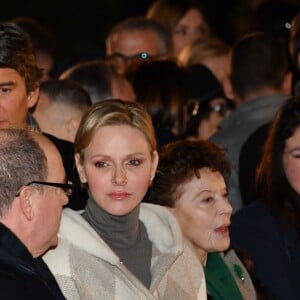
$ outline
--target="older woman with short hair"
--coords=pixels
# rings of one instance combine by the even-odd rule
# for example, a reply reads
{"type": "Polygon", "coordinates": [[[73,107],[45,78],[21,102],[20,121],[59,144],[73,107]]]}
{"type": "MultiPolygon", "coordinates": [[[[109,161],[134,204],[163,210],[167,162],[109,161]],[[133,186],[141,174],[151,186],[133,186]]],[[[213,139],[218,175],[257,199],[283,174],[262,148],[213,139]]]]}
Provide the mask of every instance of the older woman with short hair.
{"type": "Polygon", "coordinates": [[[230,246],[229,229],[232,208],[228,200],[228,194],[225,179],[229,174],[229,164],[225,158],[225,151],[210,141],[195,141],[181,140],[165,146],[160,153],[160,160],[157,173],[152,185],[148,200],[170,207],[178,221],[184,234],[192,243],[200,261],[204,267],[208,294],[211,299],[257,299],[255,290],[251,280],[245,268],[233,250],[226,252],[230,246]]]}

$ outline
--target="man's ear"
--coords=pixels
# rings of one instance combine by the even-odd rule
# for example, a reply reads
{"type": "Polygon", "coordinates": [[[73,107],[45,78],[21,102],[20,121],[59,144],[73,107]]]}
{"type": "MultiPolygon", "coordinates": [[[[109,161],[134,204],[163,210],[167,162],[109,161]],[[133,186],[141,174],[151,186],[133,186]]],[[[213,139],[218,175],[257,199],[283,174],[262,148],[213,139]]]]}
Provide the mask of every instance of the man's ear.
{"type": "Polygon", "coordinates": [[[74,157],[75,157],[75,161],[77,170],[81,183],[87,183],[87,180],[83,165],[82,164],[81,162],[79,153],[76,153],[74,157]]]}
{"type": "Polygon", "coordinates": [[[64,131],[65,129],[66,139],[69,141],[73,143],[74,142],[77,131],[79,124],[79,123],[76,119],[72,118],[70,118],[65,122],[64,131]]]}
{"type": "Polygon", "coordinates": [[[19,200],[19,204],[22,212],[25,217],[28,221],[31,221],[33,219],[34,215],[34,211],[32,203],[33,199],[32,194],[33,190],[30,186],[26,186],[20,191],[19,200]]]}
{"type": "Polygon", "coordinates": [[[39,88],[37,88],[34,90],[29,92],[27,96],[27,104],[28,108],[30,108],[34,107],[38,100],[39,96],[39,88]]]}

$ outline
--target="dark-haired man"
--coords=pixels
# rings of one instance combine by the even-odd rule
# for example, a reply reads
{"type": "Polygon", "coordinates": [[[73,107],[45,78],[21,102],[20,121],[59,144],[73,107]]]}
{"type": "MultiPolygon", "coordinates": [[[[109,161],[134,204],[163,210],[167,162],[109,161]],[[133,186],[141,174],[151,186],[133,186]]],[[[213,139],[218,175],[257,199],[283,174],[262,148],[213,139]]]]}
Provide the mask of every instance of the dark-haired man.
{"type": "MultiPolygon", "coordinates": [[[[0,128],[6,128],[12,126],[25,126],[29,109],[35,105],[38,99],[39,93],[39,84],[42,74],[41,70],[37,66],[30,38],[19,28],[15,25],[11,23],[0,23],[0,128]]],[[[29,117],[28,121],[30,124],[33,119],[29,117]]]]}
{"type": "Polygon", "coordinates": [[[270,122],[278,108],[291,93],[291,73],[286,49],[284,45],[273,37],[266,33],[261,33],[257,32],[242,37],[233,47],[230,58],[229,69],[229,77],[225,84],[225,91],[228,98],[234,99],[238,106],[237,109],[221,122],[220,129],[211,139],[215,142],[226,148],[228,152],[228,158],[231,164],[232,170],[229,185],[230,200],[235,211],[242,207],[243,203],[240,195],[238,177],[238,172],[239,168],[238,163],[240,150],[247,137],[259,127],[264,124],[270,122]]]}
{"type": "MultiPolygon", "coordinates": [[[[24,127],[28,125],[35,127],[40,127],[32,116],[30,111],[36,104],[38,100],[39,94],[40,81],[42,76],[42,71],[37,67],[35,54],[30,37],[19,27],[15,23],[4,22],[0,24],[0,128],[19,127],[24,127]]],[[[66,152],[62,145],[65,142],[51,135],[47,137],[56,145],[62,156],[65,169],[72,180],[77,181],[76,176],[71,176],[74,174],[73,169],[74,162],[73,155],[73,148],[71,143],[66,152]]],[[[82,194],[79,186],[77,183],[75,190],[70,199],[69,206],[76,209],[83,208],[86,200],[86,196],[82,194]]]]}

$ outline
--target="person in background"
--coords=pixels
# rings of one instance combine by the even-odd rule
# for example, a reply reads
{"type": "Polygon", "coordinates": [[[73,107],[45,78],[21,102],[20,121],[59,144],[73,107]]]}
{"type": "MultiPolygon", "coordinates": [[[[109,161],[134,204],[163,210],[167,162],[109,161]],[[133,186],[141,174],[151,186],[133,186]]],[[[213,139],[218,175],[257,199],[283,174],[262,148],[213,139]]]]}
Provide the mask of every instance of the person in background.
{"type": "Polygon", "coordinates": [[[138,101],[144,105],[152,117],[158,142],[158,148],[167,143],[175,140],[181,137],[184,129],[184,106],[187,100],[187,92],[186,73],[184,68],[179,66],[173,60],[163,60],[159,61],[154,61],[142,64],[138,66],[131,78],[133,87],[138,101]]]}
{"type": "Polygon", "coordinates": [[[77,130],[82,117],[92,103],[89,96],[86,91],[77,84],[71,81],[54,79],[41,83],[39,100],[34,110],[33,115],[39,125],[42,132],[50,134],[60,139],[73,143],[74,141],[77,130]]]}
{"type": "Polygon", "coordinates": [[[55,64],[58,59],[59,55],[59,46],[57,41],[54,35],[48,28],[44,26],[37,20],[33,18],[27,17],[19,17],[9,20],[16,24],[26,32],[30,37],[32,42],[36,57],[37,65],[42,71],[42,76],[41,81],[46,81],[53,77],[51,72],[54,70],[55,64]]]}
{"type": "Polygon", "coordinates": [[[98,49],[82,49],[68,55],[61,61],[57,65],[53,73],[54,77],[55,78],[60,78],[61,75],[66,71],[76,65],[78,65],[85,62],[96,61],[101,61],[105,59],[105,56],[104,49],[96,48],[98,49]]]}
{"type": "Polygon", "coordinates": [[[107,34],[106,41],[106,55],[117,67],[120,73],[124,72],[124,69],[133,62],[142,62],[155,59],[164,59],[169,57],[171,49],[171,40],[169,35],[163,26],[153,20],[148,19],[142,16],[134,16],[121,21],[114,25],[107,34]]]}
{"type": "MultiPolygon", "coordinates": [[[[261,158],[262,154],[263,145],[266,140],[271,121],[260,127],[246,140],[241,149],[239,159],[239,186],[243,203],[246,205],[252,202],[257,198],[255,186],[255,172],[261,158]]],[[[289,51],[293,65],[292,95],[300,96],[300,13],[298,13],[292,20],[291,24],[289,42],[289,51]]]]}
{"type": "Polygon", "coordinates": [[[6,129],[0,128],[0,135],[0,247],[0,278],[1,298],[14,300],[29,299],[50,299],[54,300],[65,299],[55,279],[41,257],[50,247],[56,247],[58,239],[57,234],[64,205],[68,202],[68,196],[73,186],[70,182],[66,182],[66,177],[61,157],[55,146],[42,134],[23,129],[6,129]]]}
{"type": "Polygon", "coordinates": [[[239,189],[238,175],[239,169],[238,161],[241,147],[249,135],[254,132],[257,128],[271,120],[280,106],[289,96],[291,92],[291,82],[292,76],[287,51],[285,46],[267,33],[257,32],[242,37],[236,42],[231,51],[228,77],[225,81],[224,87],[224,91],[228,99],[233,99],[237,107],[233,112],[220,123],[220,129],[209,139],[227,149],[227,155],[231,164],[232,172],[228,183],[231,197],[230,199],[234,212],[243,206],[239,189]]]}
{"type": "Polygon", "coordinates": [[[234,103],[226,98],[221,85],[211,72],[206,66],[199,64],[195,64],[188,67],[187,66],[188,89],[188,100],[186,106],[187,119],[183,136],[184,138],[206,140],[208,139],[219,130],[219,125],[223,119],[227,117],[234,108],[234,103]]]}
{"type": "Polygon", "coordinates": [[[85,190],[81,188],[80,183],[76,169],[74,169],[75,163],[73,154],[74,150],[73,144],[79,124],[83,115],[91,104],[90,98],[86,91],[75,82],[64,80],[53,79],[45,82],[42,82],[40,88],[40,98],[33,113],[34,118],[39,122],[39,126],[44,135],[48,137],[55,145],[58,149],[62,157],[64,166],[68,177],[74,182],[74,189],[67,205],[73,209],[79,210],[84,208],[88,197],[85,190]]]}
{"type": "Polygon", "coordinates": [[[92,103],[94,103],[108,99],[116,98],[128,101],[135,101],[135,95],[131,84],[124,75],[118,73],[117,69],[113,64],[108,61],[104,60],[94,60],[92,61],[88,61],[76,64],[63,72],[59,78],[62,79],[68,79],[76,82],[80,85],[89,93],[92,103]]]}
{"type": "Polygon", "coordinates": [[[106,100],[93,105],[84,117],[78,130],[75,141],[75,153],[76,165],[82,183],[88,188],[89,198],[85,211],[80,213],[68,209],[64,210],[59,234],[60,238],[58,247],[43,257],[55,276],[67,299],[165,299],[206,299],[206,293],[203,270],[193,250],[182,236],[179,226],[173,216],[164,208],[152,204],[141,203],[155,175],[158,159],[155,136],[151,118],[143,106],[135,102],[126,102],[119,100],[106,100]]]}
{"type": "Polygon", "coordinates": [[[294,62],[296,66],[300,69],[300,13],[298,13],[292,20],[291,25],[290,38],[289,42],[290,40],[289,48],[290,46],[290,53],[294,62]]]}
{"type": "Polygon", "coordinates": [[[210,141],[193,141],[181,140],[164,146],[159,153],[160,159],[156,176],[148,194],[147,201],[169,207],[178,221],[184,234],[193,244],[199,260],[204,268],[208,295],[209,299],[221,299],[225,300],[232,299],[257,299],[255,290],[250,277],[242,263],[232,249],[227,251],[230,245],[229,230],[232,208],[228,200],[228,193],[225,181],[229,174],[230,170],[225,151],[210,141]]]}
{"type": "MultiPolygon", "coordinates": [[[[17,127],[25,127],[26,125],[40,130],[39,126],[30,112],[38,101],[39,93],[40,80],[42,76],[42,70],[36,65],[35,53],[29,36],[19,27],[14,23],[8,23],[4,22],[0,24],[0,85],[3,92],[0,95],[0,128],[17,127]]],[[[79,188],[79,184],[76,184],[77,178],[73,174],[74,159],[73,158],[73,149],[72,145],[68,145],[68,151],[66,151],[65,144],[67,142],[48,134],[47,136],[56,146],[61,154],[66,172],[75,183],[74,191],[70,197],[69,205],[75,209],[83,208],[85,204],[81,204],[82,198],[82,194],[79,188]]]]}
{"type": "Polygon", "coordinates": [[[300,270],[300,225],[299,221],[300,215],[299,197],[300,193],[299,183],[300,165],[299,159],[300,139],[300,97],[292,97],[285,101],[276,114],[271,124],[263,150],[261,159],[256,174],[256,189],[257,199],[233,215],[230,233],[233,245],[248,252],[255,264],[258,276],[274,299],[284,299],[295,300],[300,298],[300,289],[297,275],[300,270]]]}
{"type": "Polygon", "coordinates": [[[178,62],[184,66],[191,66],[195,64],[201,64],[206,66],[223,86],[226,76],[226,70],[228,62],[230,50],[230,46],[222,40],[216,37],[211,37],[204,40],[199,39],[190,44],[183,48],[178,57],[178,62]]]}
{"type": "Polygon", "coordinates": [[[13,23],[2,22],[0,25],[0,84],[1,88],[0,99],[0,128],[5,128],[13,126],[20,127],[28,125],[36,126],[36,122],[33,118],[29,111],[36,103],[38,99],[40,80],[42,76],[42,72],[37,66],[34,52],[30,38],[23,30],[13,23]]]}
{"type": "Polygon", "coordinates": [[[189,0],[156,0],[149,8],[146,14],[147,18],[158,22],[168,31],[172,39],[172,56],[177,57],[183,48],[198,39],[206,39],[211,33],[211,29],[207,19],[205,10],[199,3],[199,1],[189,0]]]}
{"type": "Polygon", "coordinates": [[[291,26],[289,44],[289,50],[293,63],[294,67],[293,88],[293,95],[300,95],[300,13],[299,13],[292,19],[291,26]]]}
{"type": "MultiPolygon", "coordinates": [[[[271,122],[268,122],[260,127],[254,132],[251,135],[243,145],[240,152],[239,161],[239,186],[243,203],[247,205],[257,199],[255,187],[255,172],[262,155],[263,145],[267,137],[269,127],[271,122]]],[[[300,96],[300,13],[298,13],[292,20],[290,29],[289,50],[293,64],[292,94],[296,96],[300,96]]]]}

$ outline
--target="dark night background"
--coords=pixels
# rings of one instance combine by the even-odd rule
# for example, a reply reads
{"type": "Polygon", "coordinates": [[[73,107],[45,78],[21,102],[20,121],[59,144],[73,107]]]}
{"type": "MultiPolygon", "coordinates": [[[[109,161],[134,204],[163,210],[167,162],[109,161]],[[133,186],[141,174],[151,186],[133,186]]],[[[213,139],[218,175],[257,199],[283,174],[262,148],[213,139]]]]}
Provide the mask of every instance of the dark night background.
{"type": "MultiPolygon", "coordinates": [[[[59,60],[63,60],[68,57],[77,53],[93,51],[105,52],[104,39],[109,29],[118,21],[129,16],[145,14],[146,10],[153,0],[102,0],[94,1],[88,0],[84,1],[74,0],[11,0],[10,1],[4,0],[2,3],[2,8],[0,12],[0,21],[6,21],[12,18],[23,16],[33,17],[50,30],[55,36],[61,48],[59,60]]],[[[260,0],[201,0],[208,13],[209,21],[212,26],[215,33],[220,37],[231,43],[244,31],[250,15],[255,5],[260,0]]]]}
{"type": "MultiPolygon", "coordinates": [[[[113,24],[127,16],[144,14],[149,6],[153,1],[151,0],[142,0],[138,1],[132,0],[102,0],[94,1],[88,0],[84,1],[72,0],[43,0],[11,0],[2,6],[0,13],[0,20],[5,21],[11,18],[22,16],[27,16],[34,17],[51,30],[55,35],[62,48],[62,54],[67,55],[74,52],[93,49],[104,49],[104,39],[106,34],[113,24]]],[[[222,20],[223,25],[222,30],[225,28],[226,6],[230,7],[233,0],[220,1],[211,0],[206,2],[207,9],[214,18],[214,22],[217,23],[222,20]],[[216,10],[212,5],[214,3],[216,10]],[[217,2],[224,3],[221,5],[217,2]]]]}

